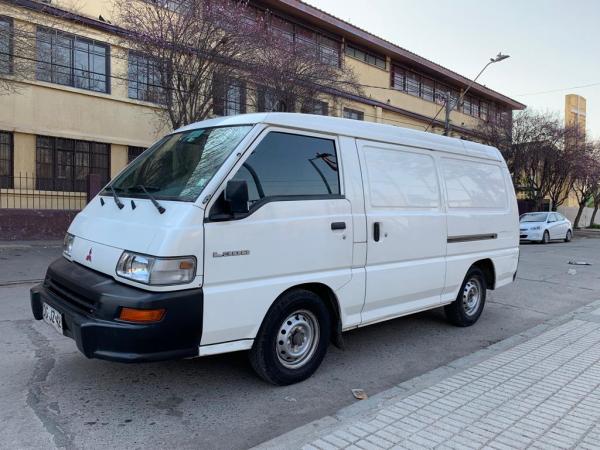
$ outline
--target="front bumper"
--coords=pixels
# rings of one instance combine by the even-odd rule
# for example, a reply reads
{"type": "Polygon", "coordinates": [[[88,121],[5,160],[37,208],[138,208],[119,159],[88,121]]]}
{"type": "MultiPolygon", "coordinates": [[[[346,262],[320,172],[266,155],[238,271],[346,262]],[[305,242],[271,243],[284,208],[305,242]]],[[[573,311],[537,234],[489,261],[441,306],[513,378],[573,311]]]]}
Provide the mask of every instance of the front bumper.
{"type": "Polygon", "coordinates": [[[521,230],[520,233],[520,240],[523,241],[541,241],[543,237],[543,231],[539,230],[521,230]]]}
{"type": "Polygon", "coordinates": [[[169,292],[151,292],[124,285],[107,276],[60,257],[50,265],[44,282],[31,289],[31,307],[35,319],[42,320],[42,303],[46,303],[63,314],[63,329],[65,335],[75,340],[78,349],[87,357],[123,362],[154,361],[198,356],[198,350],[202,332],[203,308],[202,288],[169,292]],[[149,324],[138,324],[119,321],[118,317],[122,307],[149,309],[166,308],[166,313],[161,321],[149,324]]]}

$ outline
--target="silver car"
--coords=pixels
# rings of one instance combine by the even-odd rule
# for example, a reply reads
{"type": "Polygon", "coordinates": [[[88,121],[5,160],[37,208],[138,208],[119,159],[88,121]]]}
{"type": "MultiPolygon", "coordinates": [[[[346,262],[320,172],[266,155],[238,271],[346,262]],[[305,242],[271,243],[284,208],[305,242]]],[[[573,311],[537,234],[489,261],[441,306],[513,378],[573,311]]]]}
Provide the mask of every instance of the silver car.
{"type": "Polygon", "coordinates": [[[532,241],[546,244],[552,240],[563,240],[568,243],[572,238],[572,223],[560,213],[552,212],[532,212],[520,215],[520,241],[532,241]]]}

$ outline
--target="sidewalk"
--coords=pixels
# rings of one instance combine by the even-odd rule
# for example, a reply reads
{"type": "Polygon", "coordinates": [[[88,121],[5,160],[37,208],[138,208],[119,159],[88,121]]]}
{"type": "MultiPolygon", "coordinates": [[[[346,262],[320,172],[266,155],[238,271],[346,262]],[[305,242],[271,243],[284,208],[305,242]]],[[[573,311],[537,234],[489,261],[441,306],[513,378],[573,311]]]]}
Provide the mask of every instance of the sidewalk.
{"type": "Polygon", "coordinates": [[[263,449],[336,449],[441,448],[465,449],[492,448],[498,450],[532,448],[542,449],[565,448],[600,449],[600,300],[563,317],[551,321],[370,398],[341,410],[336,414],[304,426],[257,447],[263,449]]]}

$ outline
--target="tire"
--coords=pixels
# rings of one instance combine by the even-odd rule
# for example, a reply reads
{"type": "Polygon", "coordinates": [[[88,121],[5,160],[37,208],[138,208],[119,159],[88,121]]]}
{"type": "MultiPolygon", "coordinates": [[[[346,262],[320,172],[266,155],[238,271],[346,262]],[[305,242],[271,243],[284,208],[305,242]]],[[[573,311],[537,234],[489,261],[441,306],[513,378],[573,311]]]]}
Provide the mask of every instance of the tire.
{"type": "Polygon", "coordinates": [[[487,287],[484,274],[478,267],[471,267],[467,273],[455,301],[445,307],[445,314],[450,323],[456,326],[463,327],[467,327],[476,323],[482,312],[485,304],[487,287]],[[474,295],[478,296],[475,300],[474,295]]]}
{"type": "Polygon", "coordinates": [[[548,230],[544,231],[543,237],[541,241],[539,241],[543,244],[548,244],[550,242],[550,238],[548,230]]]}
{"type": "Polygon", "coordinates": [[[568,230],[565,237],[564,242],[570,242],[572,239],[572,231],[570,230],[568,230]]]}
{"type": "Polygon", "coordinates": [[[263,322],[249,354],[250,363],[257,374],[267,382],[281,386],[288,385],[302,381],[310,377],[318,368],[325,356],[331,335],[331,323],[329,311],[321,298],[311,291],[296,289],[283,294],[269,310],[263,322]]]}

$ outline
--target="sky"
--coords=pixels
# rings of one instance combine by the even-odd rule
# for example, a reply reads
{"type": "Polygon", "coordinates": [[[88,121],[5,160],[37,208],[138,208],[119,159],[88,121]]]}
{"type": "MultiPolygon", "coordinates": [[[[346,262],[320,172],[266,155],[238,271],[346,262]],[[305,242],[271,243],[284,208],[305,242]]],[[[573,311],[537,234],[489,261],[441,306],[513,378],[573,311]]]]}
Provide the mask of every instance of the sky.
{"type": "Polygon", "coordinates": [[[600,139],[600,0],[330,0],[305,0],[310,4],[411,51],[470,78],[475,77],[488,60],[500,52],[511,55],[509,59],[489,67],[477,81],[525,104],[532,109],[564,116],[564,95],[571,93],[581,95],[587,99],[587,128],[591,136],[600,139]]]}

